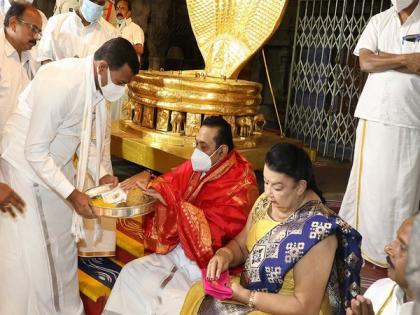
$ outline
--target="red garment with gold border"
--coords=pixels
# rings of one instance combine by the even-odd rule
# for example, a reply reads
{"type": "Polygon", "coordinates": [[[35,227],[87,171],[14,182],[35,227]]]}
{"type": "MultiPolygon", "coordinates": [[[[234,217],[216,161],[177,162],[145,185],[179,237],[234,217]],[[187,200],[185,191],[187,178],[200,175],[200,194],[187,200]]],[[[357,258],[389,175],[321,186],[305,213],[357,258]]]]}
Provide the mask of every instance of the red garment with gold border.
{"type": "Polygon", "coordinates": [[[209,260],[217,249],[224,245],[241,231],[246,224],[247,216],[259,194],[254,173],[251,164],[235,150],[232,150],[225,159],[216,165],[203,178],[201,173],[192,171],[191,161],[189,160],[153,181],[150,186],[159,191],[169,206],[157,203],[155,212],[145,217],[143,223],[145,248],[160,254],[166,254],[181,243],[187,257],[196,262],[202,268],[206,266],[209,260]]]}

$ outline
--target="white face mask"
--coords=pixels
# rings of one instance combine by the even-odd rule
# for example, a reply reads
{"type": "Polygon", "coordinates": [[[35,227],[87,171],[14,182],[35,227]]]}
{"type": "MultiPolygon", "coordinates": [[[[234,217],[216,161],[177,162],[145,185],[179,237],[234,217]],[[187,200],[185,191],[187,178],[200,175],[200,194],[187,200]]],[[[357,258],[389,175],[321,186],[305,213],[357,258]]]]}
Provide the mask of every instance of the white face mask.
{"type": "Polygon", "coordinates": [[[412,4],[414,0],[391,0],[391,1],[395,8],[397,12],[401,12],[402,10],[406,8],[412,4]]]}
{"type": "Polygon", "coordinates": [[[101,76],[99,72],[99,69],[97,69],[99,85],[105,99],[111,102],[113,102],[117,100],[123,96],[125,88],[124,86],[117,85],[113,83],[111,79],[111,75],[109,67],[108,66],[107,73],[108,82],[105,86],[101,86],[102,77],[101,76]]]}
{"type": "Polygon", "coordinates": [[[196,147],[191,157],[191,160],[193,171],[198,172],[206,172],[210,170],[212,166],[212,164],[211,157],[218,151],[220,147],[217,149],[209,156],[205,153],[197,148],[196,147]]]}
{"type": "Polygon", "coordinates": [[[102,15],[103,10],[103,6],[101,6],[88,0],[84,0],[80,8],[80,11],[85,19],[90,23],[93,23],[99,20],[99,19],[102,15]]]}

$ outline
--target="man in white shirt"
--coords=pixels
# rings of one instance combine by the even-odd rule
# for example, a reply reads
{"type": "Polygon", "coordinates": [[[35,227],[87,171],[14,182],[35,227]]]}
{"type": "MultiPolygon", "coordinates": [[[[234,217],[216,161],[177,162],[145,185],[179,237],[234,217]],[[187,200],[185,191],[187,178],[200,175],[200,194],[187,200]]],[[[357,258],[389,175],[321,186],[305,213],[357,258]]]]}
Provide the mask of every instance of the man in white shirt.
{"type": "Polygon", "coordinates": [[[387,255],[388,269],[388,278],[381,279],[372,284],[365,293],[364,296],[358,296],[352,300],[351,305],[347,310],[346,315],[413,315],[412,311],[414,306],[413,298],[414,298],[413,292],[409,286],[406,275],[406,268],[408,260],[408,248],[410,243],[412,244],[412,230],[415,216],[411,216],[402,223],[397,233],[397,238],[385,247],[384,251],[387,255]]]}
{"type": "Polygon", "coordinates": [[[418,209],[420,197],[420,45],[420,9],[419,0],[392,0],[394,5],[389,9],[371,18],[355,49],[354,54],[358,55],[361,69],[369,74],[354,115],[360,119],[357,130],[353,164],[347,188],[340,211],[340,216],[360,232],[363,236],[362,253],[364,258],[374,264],[386,268],[386,260],[382,248],[391,241],[402,221],[418,209]]]}
{"type": "Polygon", "coordinates": [[[80,216],[91,218],[95,217],[87,195],[82,192],[87,170],[98,184],[115,183],[116,178],[108,174],[101,163],[107,111],[102,98],[112,101],[121,96],[125,86],[139,70],[137,55],[129,42],[121,38],[116,38],[107,42],[91,56],[84,58],[69,58],[43,66],[21,95],[17,109],[7,121],[2,144],[3,152],[0,161],[0,167],[6,182],[26,200],[26,214],[17,218],[13,224],[0,219],[0,247],[2,251],[0,258],[0,278],[2,282],[0,289],[0,314],[40,315],[49,314],[69,314],[76,315],[84,313],[78,290],[76,240],[83,237],[80,216]],[[73,157],[76,153],[78,157],[77,175],[75,176],[73,157]],[[96,143],[92,141],[92,129],[95,123],[96,143]]]}
{"type": "Polygon", "coordinates": [[[0,30],[0,129],[0,140],[1,138],[6,121],[16,106],[19,94],[27,86],[34,75],[38,67],[36,61],[32,59],[29,52],[36,44],[41,35],[42,21],[37,9],[30,4],[18,3],[14,3],[6,15],[5,24],[5,28],[0,30]]]}
{"type": "MultiPolygon", "coordinates": [[[[75,11],[56,15],[50,18],[39,44],[38,53],[38,60],[44,64],[50,61],[60,60],[65,58],[74,57],[82,58],[92,54],[104,43],[112,38],[116,38],[118,35],[116,28],[102,18],[105,2],[105,0],[80,0],[80,7],[75,11]]],[[[100,241],[94,239],[95,225],[100,222],[86,221],[85,225],[87,236],[86,240],[80,244],[80,255],[95,256],[99,254],[109,256],[115,254],[115,219],[106,218],[101,220],[102,230],[102,237],[100,241]]],[[[108,111],[107,128],[103,158],[103,164],[108,173],[112,175],[112,169],[110,149],[111,129],[111,113],[108,111]]],[[[87,185],[87,189],[91,185],[87,185]]]]}
{"type": "Polygon", "coordinates": [[[133,22],[131,18],[132,9],[131,8],[131,4],[129,0],[116,0],[114,5],[116,12],[116,18],[117,28],[121,36],[131,42],[139,57],[143,54],[144,48],[144,33],[140,26],[133,22]]]}
{"type": "Polygon", "coordinates": [[[110,39],[118,36],[118,32],[112,25],[102,18],[105,0],[83,0],[79,9],[75,11],[56,15],[50,18],[44,31],[43,36],[39,44],[38,60],[44,63],[65,58],[74,57],[82,58],[92,54],[104,43],[110,39]]]}

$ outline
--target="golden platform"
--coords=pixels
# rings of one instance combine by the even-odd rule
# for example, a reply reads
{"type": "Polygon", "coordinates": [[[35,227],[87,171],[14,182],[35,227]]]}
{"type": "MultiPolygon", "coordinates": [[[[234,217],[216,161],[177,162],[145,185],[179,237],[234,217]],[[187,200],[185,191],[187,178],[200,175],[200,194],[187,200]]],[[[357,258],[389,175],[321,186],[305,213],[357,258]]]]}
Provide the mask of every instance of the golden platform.
{"type": "MultiPolygon", "coordinates": [[[[124,131],[127,121],[114,121],[112,125],[111,154],[124,159],[156,171],[162,173],[166,172],[188,159],[189,159],[195,147],[188,146],[174,145],[164,142],[156,142],[144,141],[135,134],[131,132],[124,131]]],[[[258,147],[238,149],[239,151],[247,160],[251,162],[255,170],[262,170],[264,165],[265,154],[273,144],[280,142],[296,143],[301,145],[302,143],[296,140],[286,138],[272,132],[264,131],[260,138],[258,147]]],[[[315,159],[315,151],[311,151],[311,160],[315,159]]]]}

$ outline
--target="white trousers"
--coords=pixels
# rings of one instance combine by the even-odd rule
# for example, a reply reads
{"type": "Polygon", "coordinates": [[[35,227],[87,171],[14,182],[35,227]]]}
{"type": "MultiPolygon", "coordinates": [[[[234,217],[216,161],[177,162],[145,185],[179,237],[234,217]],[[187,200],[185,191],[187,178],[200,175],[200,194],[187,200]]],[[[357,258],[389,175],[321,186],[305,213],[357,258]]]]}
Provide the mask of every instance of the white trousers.
{"type": "Polygon", "coordinates": [[[132,315],[179,314],[183,304],[186,294],[193,283],[201,279],[201,272],[196,263],[188,259],[185,255],[182,248],[179,244],[174,250],[165,255],[152,254],[135,260],[124,266],[113,288],[105,308],[103,315],[132,315]]]}
{"type": "Polygon", "coordinates": [[[347,188],[340,211],[340,216],[360,232],[362,236],[362,254],[365,259],[381,267],[386,267],[386,256],[384,252],[385,245],[395,239],[397,230],[403,221],[419,209],[420,191],[420,130],[416,129],[397,127],[360,119],[358,123],[353,164],[347,188]]]}
{"type": "Polygon", "coordinates": [[[77,256],[76,245],[70,230],[73,210],[69,206],[66,201],[55,193],[47,190],[29,180],[16,169],[5,161],[0,158],[0,167],[5,180],[24,200],[26,204],[26,212],[15,219],[5,215],[0,217],[0,277],[1,281],[0,290],[0,314],[27,315],[51,315],[55,314],[70,315],[84,314],[82,303],[80,299],[77,272],[77,256]]]}

